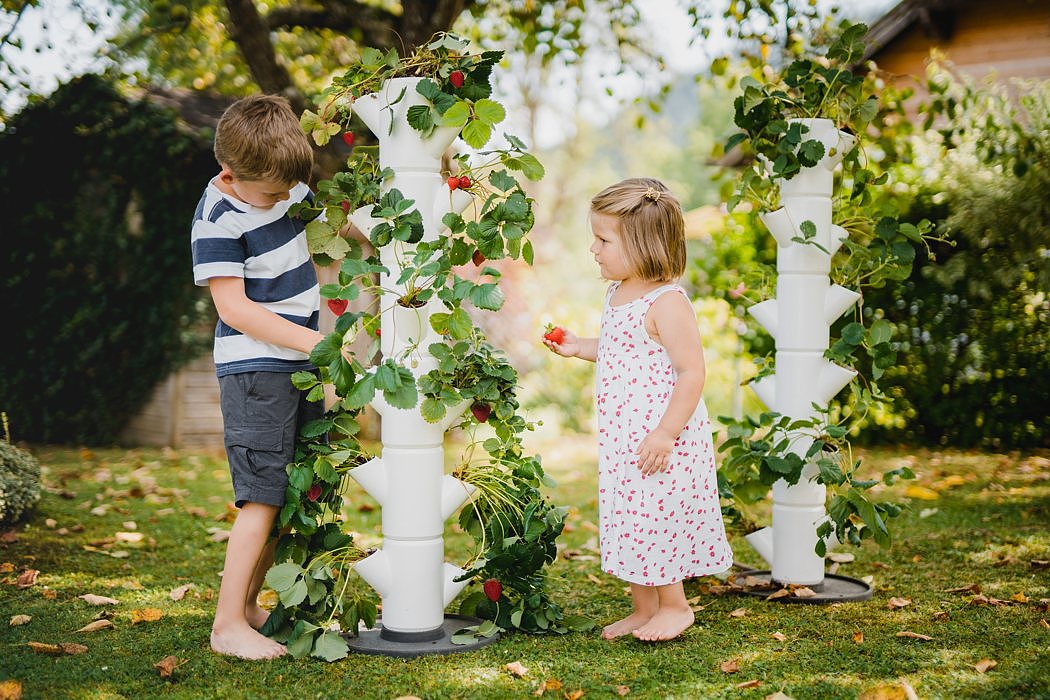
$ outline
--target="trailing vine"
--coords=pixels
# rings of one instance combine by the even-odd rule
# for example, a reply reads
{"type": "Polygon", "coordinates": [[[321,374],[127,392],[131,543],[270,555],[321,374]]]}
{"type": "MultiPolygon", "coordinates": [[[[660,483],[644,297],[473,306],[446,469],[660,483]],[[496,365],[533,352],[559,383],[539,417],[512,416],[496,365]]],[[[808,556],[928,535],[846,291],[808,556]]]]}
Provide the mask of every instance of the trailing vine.
{"type": "MultiPolygon", "coordinates": [[[[503,305],[499,271],[483,263],[508,257],[532,263],[533,202],[513,173],[539,180],[543,167],[518,138],[504,133],[507,147],[454,156],[456,171],[447,173],[449,190],[463,189],[473,197],[465,217],[451,212],[442,219],[446,234],[424,242],[423,220],[413,201],[394,188],[382,192],[393,171],[378,166],[376,147],[354,147],[344,171],[318,184],[315,201],[297,206],[292,213],[308,220],[306,231],[311,252],[318,264],[341,263],[337,282],[322,286],[321,293],[337,317],[335,328],[310,354],[319,373],[299,372],[291,380],[314,401],[322,401],[329,384],[338,399],[322,418],[303,427],[278,524],[284,530],[267,580],[280,599],[263,631],[288,645],[290,653],[334,660],[348,653],[342,634],[355,634],[360,622],[373,626],[377,608],[371,597],[347,596],[350,568],[366,555],[338,525],[338,516],[351,482],[348,471],[370,459],[358,438],[360,413],[378,394],[393,407],[419,410],[426,421],[437,422],[465,402],[471,405],[457,424],[469,437],[454,476],[478,489],[474,499],[461,509],[459,522],[476,544],[463,576],[485,582],[483,590],[467,595],[460,611],[486,620],[460,635],[490,635],[501,629],[559,633],[588,626],[585,620],[567,617],[546,593],[544,567],[554,561],[566,509],[552,505],[540,488],[553,485],[537,457],[525,454],[521,435],[535,426],[518,413],[517,373],[474,323],[467,306],[496,312],[503,305]],[[444,339],[427,347],[438,367],[416,379],[408,366],[419,341],[400,355],[371,364],[379,349],[380,315],[395,304],[409,309],[438,298],[446,310],[430,315],[430,325],[444,339]],[[372,253],[338,235],[351,213],[370,208],[372,253]],[[402,293],[376,283],[377,273],[391,273],[379,257],[382,250],[394,252],[402,293]],[[349,303],[364,294],[370,294],[377,302],[364,311],[346,311],[349,303]],[[457,268],[472,263],[479,269],[477,281],[461,276],[457,268]],[[361,333],[372,342],[354,344],[361,333]]],[[[437,125],[456,127],[468,146],[481,149],[505,114],[491,96],[490,73],[502,52],[468,53],[466,41],[445,33],[403,60],[394,52],[363,51],[361,60],[323,92],[321,110],[302,114],[301,125],[321,145],[342,131],[347,144],[354,99],[377,90],[391,77],[424,77],[416,89],[428,102],[408,109],[408,123],[426,137],[437,125]]]]}

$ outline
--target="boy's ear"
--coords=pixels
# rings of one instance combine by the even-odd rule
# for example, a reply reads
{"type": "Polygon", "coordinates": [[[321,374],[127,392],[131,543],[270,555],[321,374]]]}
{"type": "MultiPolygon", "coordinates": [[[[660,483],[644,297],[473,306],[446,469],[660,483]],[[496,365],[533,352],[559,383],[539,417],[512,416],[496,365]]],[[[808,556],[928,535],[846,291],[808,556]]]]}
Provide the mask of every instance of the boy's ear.
{"type": "Polygon", "coordinates": [[[236,179],[229,167],[225,164],[220,164],[222,169],[221,170],[218,177],[224,183],[228,185],[232,183],[236,179]]]}

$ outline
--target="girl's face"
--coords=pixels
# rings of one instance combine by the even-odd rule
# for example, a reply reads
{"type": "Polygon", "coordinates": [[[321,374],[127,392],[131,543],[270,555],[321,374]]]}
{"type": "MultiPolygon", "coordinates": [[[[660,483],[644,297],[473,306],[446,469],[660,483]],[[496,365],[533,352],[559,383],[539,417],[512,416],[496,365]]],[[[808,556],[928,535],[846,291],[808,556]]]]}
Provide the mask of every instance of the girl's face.
{"type": "Polygon", "coordinates": [[[604,279],[611,281],[624,281],[633,275],[626,261],[622,244],[619,222],[617,217],[592,211],[589,216],[590,224],[594,239],[590,249],[599,267],[601,275],[604,279]]]}

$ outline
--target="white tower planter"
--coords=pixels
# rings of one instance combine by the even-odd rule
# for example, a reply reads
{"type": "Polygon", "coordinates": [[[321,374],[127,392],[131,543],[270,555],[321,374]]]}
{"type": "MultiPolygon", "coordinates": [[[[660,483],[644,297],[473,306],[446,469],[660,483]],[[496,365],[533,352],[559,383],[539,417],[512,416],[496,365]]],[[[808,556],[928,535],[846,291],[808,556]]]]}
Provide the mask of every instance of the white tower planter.
{"type": "MultiPolygon", "coordinates": [[[[383,548],[356,564],[355,569],[382,597],[381,630],[371,643],[363,635],[350,643],[353,650],[405,656],[464,649],[428,649],[450,635],[443,610],[468,582],[453,582],[465,570],[444,561],[443,522],[471,496],[474,488],[444,473],[443,442],[445,431],[462,415],[468,404],[452,408],[440,423],[427,423],[418,408],[402,409],[390,406],[379,392],[371,404],[382,418],[382,455],[350,471],[351,476],[382,506],[383,548]]],[[[353,110],[379,139],[380,167],[389,167],[396,173],[384,186],[384,191],[396,188],[422,213],[425,242],[444,234],[440,221],[448,211],[463,211],[472,195],[459,190],[451,192],[440,173],[440,158],[460,129],[439,127],[426,139],[408,124],[405,116],[410,106],[427,103],[415,90],[420,78],[399,78],[386,81],[379,92],[356,99],[353,110]]],[[[430,327],[429,316],[442,306],[436,298],[421,308],[404,308],[391,303],[406,290],[396,282],[400,271],[395,246],[400,246],[402,260],[410,255],[414,246],[396,240],[381,249],[381,260],[391,273],[382,275],[381,286],[396,293],[381,298],[381,351],[409,368],[417,378],[438,366],[427,347],[441,339],[430,327]]],[[[371,205],[356,210],[350,218],[366,235],[378,222],[370,217],[371,205]]]]}
{"type": "MultiPolygon", "coordinates": [[[[825,145],[825,156],[815,167],[805,167],[792,179],[780,182],[782,208],[759,216],[777,242],[777,264],[778,276],[776,298],[754,305],[749,311],[776,340],[776,373],[753,384],[755,392],[770,409],[795,419],[808,419],[817,416],[815,405],[822,407],[856,375],[854,371],[834,364],[822,356],[829,346],[829,326],[857,301],[860,294],[829,282],[830,259],[848,234],[832,222],[833,171],[854,142],[854,137],[837,129],[829,119],[798,119],[810,129],[806,137],[817,139],[825,145]],[[804,237],[801,227],[807,221],[814,223],[816,234],[811,240],[821,246],[791,240],[804,237]]],[[[825,581],[824,560],[816,554],[817,528],[825,518],[826,487],[814,480],[817,470],[814,464],[807,464],[797,485],[789,485],[782,480],[773,484],[772,526],[747,536],[748,541],[770,565],[773,582],[820,587],[825,581]]],[[[791,435],[791,451],[804,458],[814,438],[798,431],[791,435]]]]}

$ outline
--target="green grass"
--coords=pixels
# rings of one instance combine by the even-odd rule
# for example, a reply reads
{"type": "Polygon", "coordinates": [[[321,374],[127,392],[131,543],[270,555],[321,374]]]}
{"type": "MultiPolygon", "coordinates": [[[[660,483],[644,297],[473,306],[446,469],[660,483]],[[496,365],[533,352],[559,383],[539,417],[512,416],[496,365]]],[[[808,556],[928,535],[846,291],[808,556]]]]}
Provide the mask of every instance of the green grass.
{"type": "MultiPolygon", "coordinates": [[[[876,592],[872,601],[830,606],[788,605],[742,596],[701,594],[701,587],[716,579],[687,582],[687,594],[700,597],[697,625],[676,641],[656,646],[625,639],[605,643],[596,633],[547,636],[508,635],[492,646],[464,654],[408,660],[356,655],[330,665],[317,660],[249,662],[216,656],[208,650],[208,637],[225,545],[212,541],[208,528],[221,527],[231,493],[223,455],[141,450],[86,451],[41,447],[33,450],[44,466],[48,491],[31,517],[16,528],[17,541],[0,544],[0,560],[15,570],[0,575],[0,680],[20,681],[25,698],[274,697],[528,698],[545,679],[559,679],[567,691],[583,690],[586,698],[614,697],[615,686],[628,686],[632,698],[763,698],[778,691],[794,698],[852,698],[881,687],[909,683],[921,698],[1050,698],[1050,630],[1040,622],[1049,618],[1050,572],[1030,562],[1050,560],[1050,460],[1037,456],[941,452],[871,451],[864,462],[883,468],[908,462],[937,500],[911,500],[912,509],[894,524],[895,544],[888,551],[865,545],[838,573],[855,577],[872,576],[876,592]],[[102,610],[77,598],[87,592],[119,599],[120,605],[107,607],[117,628],[93,633],[75,632],[102,610]],[[31,652],[27,642],[77,642],[89,647],[85,654],[54,657],[31,652]],[[971,604],[972,594],[946,591],[977,582],[986,596],[1005,600],[1022,593],[1030,602],[995,606],[971,604]],[[107,542],[131,520],[145,537],[141,545],[107,542]],[[170,679],[161,678],[152,664],[171,654],[185,660],[170,679]],[[26,567],[41,571],[34,586],[19,590],[15,578],[26,567]],[[161,620],[132,624],[132,610],[163,610],[161,620]],[[183,600],[171,601],[168,591],[184,583],[196,584],[183,600]],[[517,679],[503,667],[519,660],[529,672],[517,679]],[[895,595],[913,601],[903,609],[889,610],[886,602],[895,595]],[[931,636],[932,642],[896,637],[903,629],[931,636]],[[17,614],[32,615],[30,623],[12,628],[6,621],[17,614]],[[740,672],[725,674],[719,664],[738,658],[740,672]],[[984,674],[973,668],[983,658],[999,664],[984,674]],[[737,683],[760,680],[757,688],[737,689],[737,683]],[[736,607],[748,610],[743,618],[728,617],[736,607]]],[[[569,613],[584,614],[603,624],[626,613],[629,605],[622,583],[600,572],[594,546],[596,516],[593,449],[589,440],[535,446],[559,484],[553,499],[575,506],[563,542],[575,558],[559,560],[552,569],[551,591],[569,613]]],[[[347,525],[367,543],[379,542],[379,509],[367,509],[367,496],[357,494],[347,508],[347,525]]],[[[448,532],[448,559],[459,562],[467,555],[465,535],[448,532]]],[[[739,561],[760,563],[741,540],[732,541],[739,561]]],[[[563,698],[561,690],[546,692],[545,697],[563,698]]],[[[905,485],[892,490],[903,497],[905,485]]]]}

